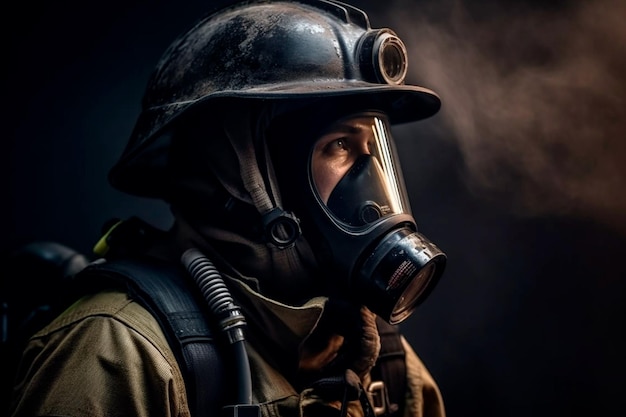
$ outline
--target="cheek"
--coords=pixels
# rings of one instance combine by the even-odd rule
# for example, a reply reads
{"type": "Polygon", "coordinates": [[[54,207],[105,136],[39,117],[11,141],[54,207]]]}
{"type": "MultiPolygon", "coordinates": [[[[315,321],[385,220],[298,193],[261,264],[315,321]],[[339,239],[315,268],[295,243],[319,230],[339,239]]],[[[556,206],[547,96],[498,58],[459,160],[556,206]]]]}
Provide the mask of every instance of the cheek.
{"type": "Polygon", "coordinates": [[[329,197],[332,191],[341,179],[349,169],[350,164],[345,161],[335,160],[318,160],[312,162],[312,170],[313,180],[317,188],[317,190],[323,202],[327,203],[329,197]]]}

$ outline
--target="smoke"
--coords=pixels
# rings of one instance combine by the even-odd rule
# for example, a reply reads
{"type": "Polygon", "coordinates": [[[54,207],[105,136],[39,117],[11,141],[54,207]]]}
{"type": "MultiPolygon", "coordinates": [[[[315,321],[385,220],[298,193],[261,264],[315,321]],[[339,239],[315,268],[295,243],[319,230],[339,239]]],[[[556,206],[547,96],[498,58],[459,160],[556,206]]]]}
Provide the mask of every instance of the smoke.
{"type": "Polygon", "coordinates": [[[443,1],[434,6],[407,0],[394,3],[403,13],[392,12],[386,19],[409,47],[410,81],[432,88],[442,97],[443,107],[440,115],[464,156],[467,185],[471,191],[519,215],[567,215],[593,219],[626,233],[626,26],[622,23],[626,12],[626,2],[619,0],[584,1],[548,8],[522,6],[481,9],[467,1],[443,1]]]}

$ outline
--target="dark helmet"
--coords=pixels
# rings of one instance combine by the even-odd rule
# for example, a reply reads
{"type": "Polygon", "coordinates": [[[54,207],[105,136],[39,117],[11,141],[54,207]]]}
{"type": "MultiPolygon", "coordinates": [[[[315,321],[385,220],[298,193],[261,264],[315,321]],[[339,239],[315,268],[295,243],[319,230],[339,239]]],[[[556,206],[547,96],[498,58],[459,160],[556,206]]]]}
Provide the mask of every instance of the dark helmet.
{"type": "Polygon", "coordinates": [[[306,0],[284,1],[256,1],[239,3],[209,14],[175,41],[163,55],[148,83],[142,104],[142,110],[128,144],[120,159],[110,172],[109,178],[113,186],[127,193],[151,197],[164,197],[163,185],[167,177],[165,170],[168,140],[164,133],[179,117],[200,105],[219,108],[220,97],[267,100],[350,99],[375,99],[379,109],[387,113],[392,124],[419,120],[435,114],[440,106],[440,100],[434,92],[422,87],[403,85],[407,70],[407,54],[405,46],[391,29],[371,29],[366,13],[361,10],[339,2],[306,0]]]}

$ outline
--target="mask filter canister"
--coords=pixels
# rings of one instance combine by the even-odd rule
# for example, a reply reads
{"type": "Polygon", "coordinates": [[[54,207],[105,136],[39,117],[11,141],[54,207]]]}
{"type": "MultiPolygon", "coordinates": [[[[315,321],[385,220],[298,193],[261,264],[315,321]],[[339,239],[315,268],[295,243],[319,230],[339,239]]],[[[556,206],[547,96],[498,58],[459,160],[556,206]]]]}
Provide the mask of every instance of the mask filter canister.
{"type": "Polygon", "coordinates": [[[368,308],[392,324],[397,324],[405,320],[428,295],[436,284],[443,272],[446,262],[446,255],[423,235],[406,227],[402,227],[387,234],[378,244],[364,262],[356,278],[355,289],[368,308]]]}

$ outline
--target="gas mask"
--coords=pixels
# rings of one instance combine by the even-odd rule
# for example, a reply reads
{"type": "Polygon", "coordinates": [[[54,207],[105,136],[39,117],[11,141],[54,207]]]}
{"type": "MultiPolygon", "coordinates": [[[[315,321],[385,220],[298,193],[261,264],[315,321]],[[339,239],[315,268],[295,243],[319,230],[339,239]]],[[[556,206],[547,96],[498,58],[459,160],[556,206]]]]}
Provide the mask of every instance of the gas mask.
{"type": "Polygon", "coordinates": [[[372,311],[394,325],[405,320],[428,295],[442,274],[446,263],[446,255],[417,230],[416,222],[412,216],[397,155],[385,114],[378,112],[361,112],[336,121],[309,141],[307,146],[298,150],[287,147],[281,157],[288,158],[287,151],[292,155],[291,174],[287,194],[293,193],[296,198],[289,199],[296,215],[301,218],[303,233],[317,250],[320,266],[338,290],[340,296],[366,306],[372,311]],[[296,164],[306,158],[306,172],[296,164]]]}

